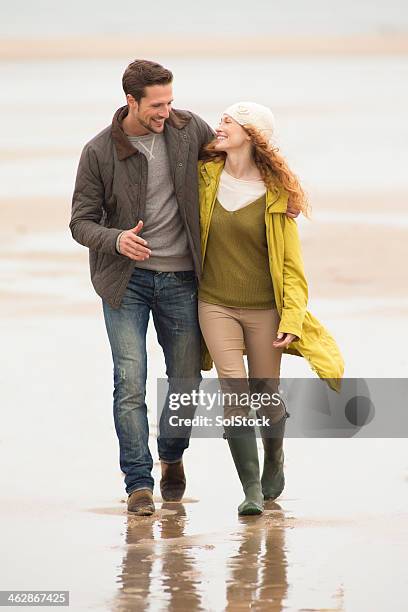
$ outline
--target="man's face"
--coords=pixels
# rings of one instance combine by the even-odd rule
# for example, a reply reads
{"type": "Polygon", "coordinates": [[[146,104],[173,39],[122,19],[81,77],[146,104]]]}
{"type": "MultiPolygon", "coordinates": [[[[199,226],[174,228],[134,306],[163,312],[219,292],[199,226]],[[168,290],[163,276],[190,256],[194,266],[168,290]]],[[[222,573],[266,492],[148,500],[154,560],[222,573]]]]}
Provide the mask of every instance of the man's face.
{"type": "Polygon", "coordinates": [[[129,109],[129,113],[133,119],[149,132],[160,133],[164,130],[164,122],[169,116],[173,99],[172,84],[154,85],[145,87],[145,96],[141,99],[139,103],[128,93],[127,100],[129,109]]]}

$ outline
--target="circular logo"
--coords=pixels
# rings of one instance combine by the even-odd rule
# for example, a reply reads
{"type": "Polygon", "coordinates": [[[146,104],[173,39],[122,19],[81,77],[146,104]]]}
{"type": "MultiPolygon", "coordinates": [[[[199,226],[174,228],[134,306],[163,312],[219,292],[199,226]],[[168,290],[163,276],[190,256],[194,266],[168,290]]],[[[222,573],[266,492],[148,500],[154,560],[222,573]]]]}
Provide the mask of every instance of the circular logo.
{"type": "Polygon", "coordinates": [[[375,412],[374,406],[370,398],[362,396],[355,396],[348,401],[345,407],[345,415],[348,421],[354,426],[363,427],[373,420],[375,412]]]}

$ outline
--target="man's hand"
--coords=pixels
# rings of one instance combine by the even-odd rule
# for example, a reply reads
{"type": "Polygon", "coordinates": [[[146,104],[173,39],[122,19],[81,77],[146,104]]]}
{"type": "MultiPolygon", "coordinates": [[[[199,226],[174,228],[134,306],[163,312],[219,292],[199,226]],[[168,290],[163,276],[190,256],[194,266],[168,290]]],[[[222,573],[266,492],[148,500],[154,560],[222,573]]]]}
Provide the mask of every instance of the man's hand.
{"type": "Polygon", "coordinates": [[[283,333],[281,332],[277,334],[277,338],[278,339],[273,342],[273,346],[276,348],[281,348],[283,349],[288,347],[291,342],[298,339],[298,337],[292,334],[288,333],[283,333]]]}
{"type": "Polygon", "coordinates": [[[287,207],[286,215],[290,218],[294,218],[294,219],[298,217],[300,213],[298,209],[293,207],[290,195],[289,197],[287,207]]]}
{"type": "Polygon", "coordinates": [[[142,238],[137,235],[143,229],[143,221],[140,220],[135,227],[122,233],[119,239],[119,252],[133,260],[139,261],[143,261],[149,258],[151,250],[147,248],[147,242],[142,238]]]}

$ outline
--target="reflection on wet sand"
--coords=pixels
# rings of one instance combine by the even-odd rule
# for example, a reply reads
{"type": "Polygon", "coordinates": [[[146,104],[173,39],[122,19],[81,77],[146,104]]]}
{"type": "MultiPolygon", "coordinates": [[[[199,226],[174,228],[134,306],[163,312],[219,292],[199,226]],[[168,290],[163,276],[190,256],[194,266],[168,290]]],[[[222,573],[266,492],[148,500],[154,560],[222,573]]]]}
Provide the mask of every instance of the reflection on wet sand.
{"type": "Polygon", "coordinates": [[[127,535],[126,540],[128,547],[123,560],[121,576],[119,576],[120,590],[117,603],[117,609],[122,611],[131,610],[142,610],[145,603],[148,599],[150,587],[150,580],[154,558],[153,526],[153,522],[142,518],[138,522],[129,517],[127,528],[127,535]]]}
{"type": "Polygon", "coordinates": [[[230,577],[227,582],[227,612],[233,612],[239,610],[267,610],[271,612],[282,610],[283,602],[286,597],[288,588],[287,575],[287,563],[285,551],[285,530],[282,526],[284,514],[280,506],[275,502],[271,502],[267,507],[273,514],[277,521],[276,526],[267,523],[262,516],[254,525],[254,521],[245,517],[240,518],[241,524],[245,525],[241,535],[241,542],[237,554],[228,560],[228,567],[230,571],[230,577]]]}
{"type": "Polygon", "coordinates": [[[149,517],[143,518],[128,516],[126,537],[127,551],[124,557],[121,573],[119,577],[120,589],[117,599],[117,610],[121,612],[133,610],[146,610],[150,603],[155,610],[165,604],[167,609],[196,611],[204,609],[201,603],[199,571],[195,564],[192,545],[187,542],[179,542],[184,535],[184,528],[187,514],[183,504],[162,503],[162,511],[168,511],[157,521],[149,517]],[[174,542],[163,542],[169,540],[174,542]]]}
{"type": "Polygon", "coordinates": [[[193,612],[208,609],[205,604],[208,581],[204,580],[205,570],[199,551],[204,549],[216,556],[218,572],[223,578],[225,594],[220,595],[218,608],[229,611],[254,609],[258,610],[281,611],[288,591],[284,514],[279,504],[271,502],[263,517],[240,518],[238,534],[224,534],[216,545],[204,544],[202,536],[186,536],[184,531],[189,519],[184,504],[164,503],[156,517],[127,517],[126,550],[118,579],[120,589],[113,606],[117,612],[127,612],[133,610],[161,609],[193,612]],[[237,543],[234,553],[230,554],[231,539],[237,543]]]}
{"type": "MultiPolygon", "coordinates": [[[[180,543],[179,545],[165,547],[162,556],[162,574],[163,590],[168,595],[169,610],[203,610],[201,595],[198,591],[200,584],[200,574],[194,556],[192,548],[187,544],[180,543]]],[[[164,540],[176,539],[183,536],[187,517],[185,508],[183,504],[176,504],[176,514],[165,517],[161,523],[161,530],[160,537],[164,540]]],[[[163,504],[161,508],[174,508],[175,504],[163,504]]]]}

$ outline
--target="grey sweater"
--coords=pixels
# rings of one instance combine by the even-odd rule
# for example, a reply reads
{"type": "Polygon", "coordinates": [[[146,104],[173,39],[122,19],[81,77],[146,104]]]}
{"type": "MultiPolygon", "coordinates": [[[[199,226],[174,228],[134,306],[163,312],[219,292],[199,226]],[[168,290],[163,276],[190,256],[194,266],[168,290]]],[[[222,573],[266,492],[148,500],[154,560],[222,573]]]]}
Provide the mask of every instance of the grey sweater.
{"type": "MultiPolygon", "coordinates": [[[[171,176],[166,144],[163,134],[149,134],[144,136],[128,136],[129,141],[146,157],[148,164],[148,173],[145,212],[142,220],[144,224],[140,237],[147,241],[147,246],[152,252],[149,258],[143,261],[136,261],[135,266],[142,268],[160,271],[178,271],[194,269],[193,261],[186,234],[178,206],[171,176]]],[[[135,219],[135,226],[139,220],[135,219]]]]}

